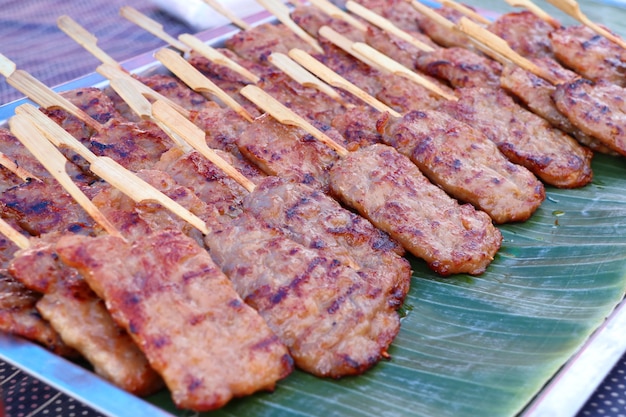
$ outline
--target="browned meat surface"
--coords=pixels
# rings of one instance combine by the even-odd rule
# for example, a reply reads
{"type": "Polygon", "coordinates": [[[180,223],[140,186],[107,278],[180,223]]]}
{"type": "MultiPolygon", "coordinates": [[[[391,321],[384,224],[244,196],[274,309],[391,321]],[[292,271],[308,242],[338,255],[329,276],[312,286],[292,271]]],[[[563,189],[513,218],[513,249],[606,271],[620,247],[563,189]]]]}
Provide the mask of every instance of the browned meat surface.
{"type": "MultiPolygon", "coordinates": [[[[366,42],[375,49],[392,58],[406,67],[411,69],[414,68],[416,58],[424,53],[428,53],[405,41],[387,32],[371,26],[366,33],[366,42]]],[[[410,32],[413,37],[430,46],[434,49],[439,49],[438,45],[434,44],[434,42],[424,34],[410,32]]]]}
{"type": "Polygon", "coordinates": [[[291,12],[291,17],[296,24],[304,29],[308,33],[315,38],[317,38],[319,29],[323,26],[328,26],[339,33],[356,42],[364,42],[365,38],[364,33],[343,20],[333,18],[316,7],[310,6],[300,5],[291,12]]]}
{"type": "MultiPolygon", "coordinates": [[[[188,223],[181,219],[159,204],[148,201],[140,203],[136,203],[124,194],[113,187],[106,187],[91,200],[118,229],[125,236],[130,239],[139,239],[147,233],[168,229],[178,230],[200,242],[203,240],[201,233],[188,223]]],[[[217,211],[213,212],[208,210],[207,204],[198,198],[190,189],[179,184],[167,173],[157,170],[143,170],[136,173],[139,177],[205,221],[209,218],[217,215],[217,211]]]]}
{"type": "Polygon", "coordinates": [[[523,221],[529,218],[540,205],[546,196],[542,183],[528,170],[507,160],[499,151],[494,143],[472,127],[440,112],[410,112],[401,119],[391,120],[388,124],[379,126],[386,131],[385,139],[399,151],[410,158],[431,181],[443,188],[447,193],[461,201],[470,203],[487,213],[497,223],[523,221]]]}
{"type": "Polygon", "coordinates": [[[290,49],[297,48],[302,49],[310,53],[315,53],[312,49],[306,42],[302,40],[289,29],[281,24],[265,23],[245,31],[240,31],[225,42],[226,47],[232,50],[244,59],[261,63],[271,65],[267,60],[269,56],[273,52],[281,52],[287,54],[290,49]]]}
{"type": "Polygon", "coordinates": [[[626,155],[626,106],[624,102],[625,93],[624,89],[614,84],[604,81],[592,82],[588,80],[579,79],[574,81],[558,85],[554,94],[554,99],[559,110],[564,114],[582,131],[600,140],[609,148],[622,155],[626,155]]]}
{"type": "Polygon", "coordinates": [[[495,88],[499,87],[499,79],[502,67],[499,63],[475,53],[470,50],[462,48],[450,47],[452,48],[441,48],[429,53],[425,53],[419,56],[415,62],[415,67],[430,75],[445,80],[455,87],[490,87],[495,88]]]}
{"type": "Polygon", "coordinates": [[[226,225],[222,230],[214,231],[206,236],[206,242],[216,262],[229,277],[240,296],[250,305],[257,310],[287,347],[299,368],[318,376],[338,377],[362,373],[384,357],[389,346],[399,329],[399,318],[393,307],[389,306],[386,294],[361,277],[353,270],[336,261],[286,238],[282,234],[248,215],[244,214],[226,225]]]}
{"type": "MultiPolygon", "coordinates": [[[[248,191],[228,176],[219,168],[210,162],[203,156],[196,152],[183,153],[180,149],[172,149],[163,155],[160,162],[155,165],[155,169],[167,172],[177,184],[183,184],[192,191],[201,200],[215,209],[222,215],[234,217],[240,213],[243,198],[248,195],[248,191]]],[[[219,155],[251,181],[258,183],[265,177],[258,169],[224,152],[216,151],[219,155]]]]}
{"type": "Polygon", "coordinates": [[[60,336],[40,314],[34,305],[40,300],[42,295],[29,290],[21,283],[12,277],[4,270],[0,270],[0,331],[11,334],[20,336],[38,343],[57,354],[64,356],[77,356],[77,352],[65,344],[60,336]]]}
{"type": "Polygon", "coordinates": [[[605,80],[622,87],[626,87],[626,51],[617,45],[586,27],[581,25],[573,25],[551,32],[550,38],[556,58],[564,65],[586,78],[594,81],[599,80],[605,80]]]}
{"type": "Polygon", "coordinates": [[[500,16],[488,26],[488,30],[505,40],[512,49],[521,55],[528,58],[555,58],[550,40],[549,35],[554,29],[551,25],[529,11],[524,10],[522,11],[507,13],[500,16]]]}
{"type": "Polygon", "coordinates": [[[380,115],[379,111],[366,106],[357,106],[342,112],[336,114],[331,123],[331,125],[345,137],[348,142],[359,142],[361,146],[366,146],[382,142],[382,135],[376,130],[376,123],[380,115]]]}
{"type": "MultiPolygon", "coordinates": [[[[478,52],[474,45],[469,40],[466,35],[458,31],[449,29],[441,25],[424,15],[418,14],[418,27],[435,42],[444,47],[459,47],[477,52],[478,52]]],[[[438,13],[454,23],[457,23],[464,16],[459,12],[448,6],[444,6],[433,9],[438,13]]]]}
{"type": "MultiPolygon", "coordinates": [[[[66,231],[75,232],[84,231],[88,233],[94,228],[94,221],[54,179],[49,178],[42,181],[32,181],[15,186],[4,191],[0,197],[0,213],[5,220],[14,226],[36,236],[54,231],[66,231]]],[[[101,185],[99,183],[92,186],[81,187],[89,195],[93,195],[101,185]]]]}
{"type": "Polygon", "coordinates": [[[17,253],[9,268],[11,274],[30,289],[44,294],[35,307],[60,335],[65,343],[76,350],[95,367],[93,371],[121,388],[137,395],[146,395],[154,392],[162,387],[162,380],[150,367],[145,356],[134,343],[128,334],[115,324],[100,298],[96,296],[78,272],[59,261],[55,249],[55,242],[61,237],[57,234],[51,234],[42,239],[32,241],[31,247],[17,253]]]}
{"type": "Polygon", "coordinates": [[[20,336],[35,342],[45,347],[55,353],[64,356],[77,356],[77,352],[65,344],[60,336],[40,314],[35,305],[41,298],[41,294],[29,289],[7,272],[8,265],[18,248],[2,235],[0,235],[0,331],[20,336]]]}
{"type": "Polygon", "coordinates": [[[582,144],[597,152],[606,153],[613,153],[613,151],[597,139],[587,134],[572,124],[568,118],[562,113],[558,109],[552,97],[557,88],[554,85],[540,78],[535,75],[516,66],[510,65],[504,67],[500,81],[503,88],[518,99],[534,113],[542,117],[546,120],[553,126],[569,134],[582,144]]]}
{"type": "Polygon", "coordinates": [[[420,18],[420,14],[407,2],[403,0],[360,0],[357,2],[394,23],[395,25],[404,30],[410,32],[416,32],[420,31],[418,24],[418,19],[420,18]]]}
{"type": "Polygon", "coordinates": [[[66,236],[58,243],[57,250],[63,261],[79,270],[96,293],[104,299],[115,321],[126,329],[147,356],[153,368],[160,373],[171,392],[174,402],[178,407],[201,411],[219,408],[232,398],[274,388],[277,381],[290,373],[293,365],[285,347],[270,330],[261,317],[238,296],[228,279],[213,262],[209,254],[192,240],[177,232],[166,231],[147,236],[131,244],[109,236],[88,239],[66,236]]]}
{"type": "Polygon", "coordinates": [[[430,183],[413,163],[394,149],[384,145],[373,145],[351,153],[331,170],[331,190],[348,205],[355,209],[380,229],[386,231],[410,252],[426,261],[430,268],[444,276],[456,273],[480,274],[485,271],[500,246],[502,237],[487,214],[476,210],[469,204],[461,205],[447,195],[444,191],[430,183]]]}
{"type": "MultiPolygon", "coordinates": [[[[336,153],[318,140],[298,128],[282,125],[270,116],[262,116],[249,126],[241,135],[238,142],[241,152],[263,170],[267,175],[274,175],[310,185],[319,189],[328,189],[328,171],[338,158],[336,153]]],[[[331,135],[343,145],[343,139],[337,134],[328,131],[324,132],[331,135]]]]}
{"type": "Polygon", "coordinates": [[[270,177],[265,180],[244,200],[246,209],[257,217],[283,232],[291,239],[309,248],[328,251],[345,265],[355,265],[361,276],[371,277],[374,281],[389,297],[389,305],[397,308],[401,305],[409,288],[411,274],[409,262],[400,256],[405,252],[398,243],[390,239],[388,235],[377,229],[365,219],[343,208],[338,202],[327,195],[302,184],[290,183],[276,177],[270,177]]]}
{"type": "Polygon", "coordinates": [[[471,88],[460,90],[458,102],[447,102],[440,109],[479,130],[495,143],[503,154],[514,163],[524,166],[546,183],[557,187],[566,188],[582,187],[592,180],[591,160],[593,151],[580,145],[572,138],[561,131],[552,127],[547,121],[519,106],[502,89],[471,88]]]}
{"type": "Polygon", "coordinates": [[[248,126],[249,122],[232,110],[219,107],[216,103],[209,103],[203,109],[197,112],[191,112],[190,120],[206,132],[206,143],[210,148],[223,150],[228,152],[240,159],[244,159],[237,146],[237,140],[241,132],[248,126]]]}

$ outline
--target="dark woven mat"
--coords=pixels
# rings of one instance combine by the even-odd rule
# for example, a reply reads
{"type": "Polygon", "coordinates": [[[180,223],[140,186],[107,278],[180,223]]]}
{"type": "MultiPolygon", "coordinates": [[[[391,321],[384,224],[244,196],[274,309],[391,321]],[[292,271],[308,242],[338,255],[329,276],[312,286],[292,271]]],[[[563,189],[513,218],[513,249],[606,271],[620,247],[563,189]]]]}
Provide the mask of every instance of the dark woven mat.
{"type": "MultiPolygon", "coordinates": [[[[193,33],[193,30],[181,22],[160,11],[149,0],[106,0],[84,1],[48,0],[6,0],[1,2],[2,8],[0,15],[0,53],[17,64],[18,68],[25,70],[50,87],[66,82],[94,71],[100,62],[92,56],[57,27],[56,20],[60,15],[68,15],[98,38],[98,46],[119,62],[160,47],[165,43],[118,15],[120,7],[129,5],[161,23],[166,31],[175,37],[183,32],[193,33]]],[[[0,77],[0,105],[24,96],[7,84],[3,77],[0,77]]]]}

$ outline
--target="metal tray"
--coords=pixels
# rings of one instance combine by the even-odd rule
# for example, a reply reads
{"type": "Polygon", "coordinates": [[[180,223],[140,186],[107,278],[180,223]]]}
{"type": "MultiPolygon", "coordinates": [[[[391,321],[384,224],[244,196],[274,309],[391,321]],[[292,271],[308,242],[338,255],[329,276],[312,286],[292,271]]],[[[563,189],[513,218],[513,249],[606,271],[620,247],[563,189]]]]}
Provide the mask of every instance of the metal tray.
{"type": "MultiPolygon", "coordinates": [[[[626,326],[626,301],[622,302],[600,327],[591,335],[582,347],[553,377],[540,393],[530,402],[521,414],[526,417],[550,416],[554,417],[575,415],[616,363],[626,352],[626,338],[623,330],[626,326]]],[[[93,408],[104,415],[121,417],[142,415],[159,416],[171,416],[171,413],[148,402],[125,392],[100,378],[84,367],[55,355],[37,345],[19,338],[0,333],[0,358],[93,408]]],[[[150,53],[140,55],[122,63],[125,68],[134,73],[144,74],[163,70],[161,64],[150,53]]],[[[93,86],[101,88],[107,86],[107,81],[96,72],[56,87],[55,91],[65,91],[83,87],[93,86]]],[[[228,38],[238,31],[234,26],[228,25],[199,33],[195,36],[218,47],[228,38]]],[[[29,100],[23,99],[0,106],[0,125],[4,125],[13,114],[16,107],[29,100]]],[[[274,20],[272,16],[264,12],[245,19],[252,24],[274,20]]]]}

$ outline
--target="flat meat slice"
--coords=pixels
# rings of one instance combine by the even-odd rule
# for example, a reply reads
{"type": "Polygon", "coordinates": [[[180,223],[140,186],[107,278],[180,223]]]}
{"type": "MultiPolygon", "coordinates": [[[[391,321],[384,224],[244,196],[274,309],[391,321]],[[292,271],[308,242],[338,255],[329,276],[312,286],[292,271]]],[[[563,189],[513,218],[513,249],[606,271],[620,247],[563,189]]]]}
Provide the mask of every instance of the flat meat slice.
{"type": "Polygon", "coordinates": [[[428,181],[413,162],[387,145],[373,145],[351,153],[334,166],[331,172],[331,189],[345,203],[369,219],[376,227],[387,232],[413,254],[425,260],[431,269],[444,276],[457,273],[479,274],[485,271],[500,246],[502,237],[487,214],[476,210],[469,204],[462,205],[448,196],[445,192],[428,181]]]}
{"type": "MultiPolygon", "coordinates": [[[[414,68],[416,58],[421,55],[427,52],[398,37],[393,35],[386,31],[375,27],[370,26],[366,34],[366,42],[375,49],[405,66],[410,69],[414,68]]],[[[417,32],[410,32],[409,34],[418,40],[434,49],[439,49],[440,47],[424,34],[417,32]]]]}
{"type": "Polygon", "coordinates": [[[502,153],[514,163],[524,166],[546,183],[561,188],[572,188],[581,187],[589,183],[592,178],[591,160],[593,153],[560,130],[553,128],[547,121],[516,104],[502,89],[472,88],[459,90],[459,101],[445,103],[440,109],[453,117],[466,123],[480,131],[496,144],[502,153]]]}
{"type": "MultiPolygon", "coordinates": [[[[335,151],[331,149],[300,129],[284,125],[278,122],[270,116],[266,115],[255,120],[241,135],[238,142],[240,150],[248,159],[252,161],[268,175],[274,175],[287,178],[294,181],[304,183],[319,189],[324,190],[328,188],[328,172],[331,167],[339,158],[335,151]]],[[[344,146],[343,139],[340,135],[327,131],[331,136],[344,146]]]]}
{"type": "Polygon", "coordinates": [[[342,207],[338,202],[327,195],[302,184],[291,183],[276,177],[269,177],[257,186],[244,201],[246,210],[271,226],[282,231],[289,238],[309,248],[328,251],[345,265],[355,264],[360,275],[373,279],[375,284],[388,294],[390,307],[396,308],[401,305],[409,288],[411,273],[410,266],[407,260],[400,256],[405,252],[402,247],[385,233],[377,229],[366,219],[342,207]]]}
{"type": "MultiPolygon", "coordinates": [[[[466,35],[456,30],[452,30],[445,27],[436,22],[429,17],[418,13],[418,27],[435,42],[441,46],[446,47],[459,47],[477,52],[479,52],[466,35]]],[[[433,10],[454,23],[458,23],[463,15],[450,6],[444,5],[435,9],[433,10]]]]}
{"type": "Polygon", "coordinates": [[[594,151],[604,153],[614,153],[613,151],[597,139],[585,133],[574,125],[564,114],[559,111],[552,97],[557,88],[554,85],[519,67],[512,65],[508,65],[504,67],[500,80],[501,87],[521,101],[529,110],[545,119],[553,126],[569,134],[577,140],[581,144],[588,147],[594,151]]]}
{"type": "Polygon", "coordinates": [[[44,294],[35,306],[41,314],[60,335],[64,342],[77,351],[92,364],[96,373],[124,390],[142,396],[150,394],[163,387],[162,380],[149,365],[145,356],[135,344],[127,333],[114,323],[103,302],[90,288],[77,271],[60,262],[55,251],[55,242],[60,236],[56,234],[51,234],[42,239],[32,240],[31,247],[17,253],[10,265],[9,272],[18,280],[30,289],[44,294]]]}
{"type": "Polygon", "coordinates": [[[244,31],[240,31],[225,41],[225,46],[241,57],[248,60],[260,63],[264,65],[271,65],[267,58],[274,52],[280,52],[286,54],[293,48],[297,48],[302,49],[310,53],[315,53],[311,46],[282,24],[265,23],[244,31]]]}
{"type": "Polygon", "coordinates": [[[571,122],[584,132],[600,140],[609,148],[622,155],[626,155],[626,106],[624,101],[625,89],[605,81],[592,82],[588,80],[579,79],[571,82],[558,85],[553,97],[559,110],[568,117],[571,122]]]}
{"type": "Polygon", "coordinates": [[[14,278],[5,269],[0,271],[0,332],[16,335],[35,342],[55,353],[62,356],[73,357],[79,356],[76,351],[64,343],[60,336],[40,314],[36,307],[37,302],[41,299],[42,295],[30,290],[14,278]]]}
{"type": "Polygon", "coordinates": [[[315,6],[307,5],[300,5],[291,12],[291,17],[296,24],[302,28],[313,37],[317,39],[319,30],[323,26],[328,26],[339,33],[355,42],[364,42],[365,38],[364,33],[347,22],[332,17],[315,6]]]}
{"type": "Polygon", "coordinates": [[[330,124],[345,137],[348,142],[357,142],[362,146],[368,146],[377,143],[381,143],[382,139],[382,135],[377,130],[376,124],[378,119],[381,115],[379,111],[367,106],[356,106],[345,111],[346,112],[337,113],[330,124]]]}
{"type": "Polygon", "coordinates": [[[359,374],[370,368],[386,355],[388,347],[399,330],[399,315],[389,306],[386,294],[351,269],[317,251],[305,247],[287,238],[283,234],[249,215],[244,214],[218,230],[214,229],[205,239],[215,261],[229,277],[240,296],[259,313],[288,348],[298,367],[317,376],[336,377],[359,374]]]}
{"type": "MultiPolygon", "coordinates": [[[[236,217],[242,209],[242,201],[249,193],[246,189],[203,156],[195,151],[184,153],[181,149],[174,148],[163,155],[159,163],[155,165],[155,169],[165,171],[177,184],[183,184],[205,203],[213,207],[221,215],[236,217]]],[[[222,151],[216,150],[216,153],[253,183],[257,183],[266,177],[262,172],[253,166],[222,151]]]]}
{"type": "Polygon", "coordinates": [[[444,189],[448,194],[461,201],[469,203],[484,211],[497,223],[502,223],[527,220],[541,204],[545,197],[545,191],[542,183],[526,168],[512,163],[501,154],[496,145],[481,133],[470,126],[440,112],[414,112],[404,115],[401,119],[381,122],[380,129],[385,131],[385,139],[400,152],[410,158],[429,179],[444,189]]]}
{"type": "Polygon", "coordinates": [[[457,88],[468,87],[487,87],[498,88],[500,75],[502,70],[502,65],[494,61],[467,49],[454,47],[448,48],[440,48],[429,53],[423,53],[415,60],[415,67],[424,72],[434,77],[445,80],[453,86],[457,88]]]}
{"type": "Polygon", "coordinates": [[[201,411],[213,410],[224,405],[232,398],[251,394],[257,391],[274,389],[276,382],[291,372],[292,364],[286,349],[255,311],[246,305],[233,289],[232,285],[211,259],[210,254],[192,240],[177,232],[163,231],[129,243],[110,236],[95,238],[64,237],[57,245],[57,251],[64,262],[78,269],[95,292],[105,300],[107,307],[118,324],[125,328],[149,359],[153,368],[160,373],[171,392],[174,402],[178,407],[201,411]]]}
{"type": "Polygon", "coordinates": [[[402,29],[409,32],[416,32],[420,31],[418,24],[418,20],[420,17],[420,13],[406,1],[402,0],[359,0],[358,3],[389,20],[402,29]]]}
{"type": "Polygon", "coordinates": [[[549,36],[554,29],[551,25],[530,11],[524,10],[522,11],[507,13],[500,16],[487,27],[488,30],[505,40],[512,49],[521,55],[528,58],[555,58],[549,36]]]}
{"type": "Polygon", "coordinates": [[[583,25],[573,25],[550,32],[550,38],[556,58],[564,65],[586,78],[594,81],[599,80],[605,80],[622,87],[626,87],[626,51],[617,45],[583,25]]]}

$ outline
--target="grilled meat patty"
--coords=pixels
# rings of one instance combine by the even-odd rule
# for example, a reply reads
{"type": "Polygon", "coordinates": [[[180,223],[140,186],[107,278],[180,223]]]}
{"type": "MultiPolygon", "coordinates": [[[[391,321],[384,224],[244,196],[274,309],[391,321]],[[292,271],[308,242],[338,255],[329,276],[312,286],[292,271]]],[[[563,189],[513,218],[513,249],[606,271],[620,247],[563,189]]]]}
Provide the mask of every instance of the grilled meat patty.
{"type": "Polygon", "coordinates": [[[228,279],[213,262],[208,252],[186,236],[174,231],[163,231],[149,235],[130,243],[114,237],[83,238],[76,236],[67,236],[58,241],[57,250],[63,262],[78,269],[95,292],[106,301],[107,307],[118,324],[126,329],[145,354],[153,368],[162,375],[178,407],[201,411],[219,408],[232,398],[274,388],[277,381],[291,373],[292,363],[285,347],[269,329],[261,317],[238,296],[228,279]]]}
{"type": "Polygon", "coordinates": [[[480,274],[485,270],[500,246],[502,237],[487,214],[476,210],[469,204],[461,205],[431,183],[408,158],[400,154],[394,149],[384,145],[373,145],[351,153],[334,166],[331,172],[331,188],[344,202],[369,219],[375,226],[387,232],[413,254],[425,260],[430,268],[443,275],[458,273],[480,274]]]}

